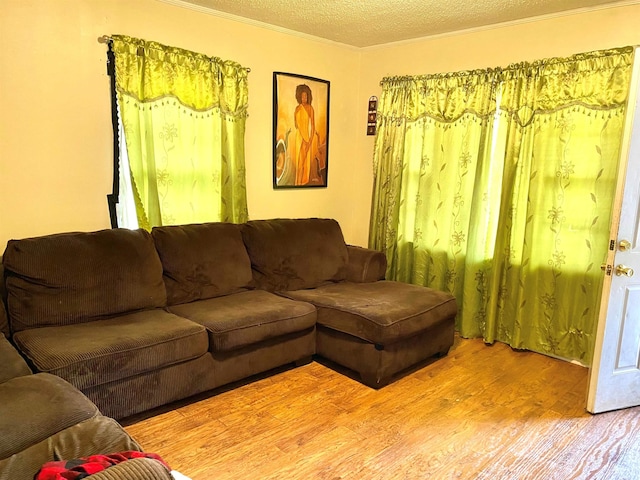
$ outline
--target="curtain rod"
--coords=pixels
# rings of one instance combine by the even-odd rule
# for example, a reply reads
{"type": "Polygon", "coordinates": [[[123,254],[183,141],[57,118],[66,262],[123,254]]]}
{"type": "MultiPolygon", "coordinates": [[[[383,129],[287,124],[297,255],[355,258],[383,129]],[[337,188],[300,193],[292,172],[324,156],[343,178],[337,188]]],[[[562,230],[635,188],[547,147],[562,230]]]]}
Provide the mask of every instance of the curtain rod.
{"type": "MultiPolygon", "coordinates": [[[[113,38],[107,35],[103,35],[97,38],[99,43],[107,44],[113,41],[113,38]]],[[[247,67],[244,69],[249,73],[251,72],[251,68],[247,67]]]]}

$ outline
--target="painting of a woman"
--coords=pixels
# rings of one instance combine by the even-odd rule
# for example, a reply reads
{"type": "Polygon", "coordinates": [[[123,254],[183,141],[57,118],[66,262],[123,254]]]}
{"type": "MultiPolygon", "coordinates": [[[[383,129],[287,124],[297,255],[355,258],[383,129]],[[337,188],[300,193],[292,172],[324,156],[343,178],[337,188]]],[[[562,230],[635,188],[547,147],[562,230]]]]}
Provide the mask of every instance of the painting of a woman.
{"type": "Polygon", "coordinates": [[[296,185],[304,185],[310,182],[310,176],[314,178],[317,177],[317,171],[311,174],[311,159],[315,158],[314,151],[317,150],[317,145],[315,125],[315,115],[312,103],[312,92],[308,85],[302,84],[297,86],[296,91],[296,99],[298,103],[294,113],[294,118],[296,133],[296,185]]]}
{"type": "Polygon", "coordinates": [[[327,149],[329,82],[296,75],[275,73],[274,78],[274,99],[276,103],[274,111],[274,187],[327,187],[327,149]],[[307,81],[300,82],[301,77],[307,81]]]}

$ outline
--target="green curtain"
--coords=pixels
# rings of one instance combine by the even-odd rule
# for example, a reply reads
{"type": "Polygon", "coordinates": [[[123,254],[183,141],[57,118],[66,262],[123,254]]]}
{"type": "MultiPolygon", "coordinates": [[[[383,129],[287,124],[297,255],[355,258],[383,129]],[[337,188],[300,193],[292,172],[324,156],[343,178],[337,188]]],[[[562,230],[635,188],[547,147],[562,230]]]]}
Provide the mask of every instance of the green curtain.
{"type": "Polygon", "coordinates": [[[139,226],[147,229],[159,225],[194,223],[211,221],[244,222],[248,219],[246,197],[244,139],[248,101],[247,70],[237,63],[153,42],[115,34],[112,44],[115,60],[117,101],[124,133],[139,226]]]}
{"type": "MultiPolygon", "coordinates": [[[[492,165],[490,161],[496,108],[497,72],[488,71],[385,79],[378,112],[380,117],[375,153],[375,191],[370,229],[371,246],[387,253],[390,278],[452,292],[458,299],[462,299],[467,270],[475,267],[490,255],[497,219],[487,204],[493,198],[488,192],[497,189],[498,177],[492,174],[492,165]]],[[[461,315],[465,306],[460,302],[461,315]]]]}
{"type": "Polygon", "coordinates": [[[427,76],[384,79],[379,109],[379,126],[374,153],[374,188],[369,246],[385,251],[389,259],[388,277],[448,291],[456,296],[460,310],[455,325],[463,337],[483,337],[487,342],[502,341],[516,347],[590,363],[602,280],[599,264],[605,258],[633,51],[631,47],[515,65],[502,69],[427,76]]]}

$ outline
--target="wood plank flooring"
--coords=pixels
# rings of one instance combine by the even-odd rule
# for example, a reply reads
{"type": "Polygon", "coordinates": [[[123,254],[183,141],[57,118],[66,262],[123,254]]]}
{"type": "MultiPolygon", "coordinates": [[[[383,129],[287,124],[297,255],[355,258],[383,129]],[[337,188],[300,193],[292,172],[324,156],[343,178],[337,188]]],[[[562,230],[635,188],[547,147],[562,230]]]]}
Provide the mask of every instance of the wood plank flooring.
{"type": "Polygon", "coordinates": [[[172,467],[195,480],[250,479],[405,480],[422,479],[607,479],[640,480],[640,407],[593,416],[584,411],[588,369],[534,353],[515,351],[503,344],[487,346],[480,340],[457,339],[448,356],[424,365],[377,392],[317,362],[216,391],[154,412],[154,416],[140,416],[125,420],[126,429],[148,451],[160,454],[172,467]]]}

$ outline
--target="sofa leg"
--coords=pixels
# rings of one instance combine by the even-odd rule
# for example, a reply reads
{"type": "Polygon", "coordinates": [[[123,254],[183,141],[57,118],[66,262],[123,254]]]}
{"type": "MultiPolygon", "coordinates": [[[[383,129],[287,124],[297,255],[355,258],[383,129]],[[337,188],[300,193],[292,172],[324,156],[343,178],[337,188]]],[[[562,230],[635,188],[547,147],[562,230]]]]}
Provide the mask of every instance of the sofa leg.
{"type": "Polygon", "coordinates": [[[379,389],[389,384],[391,379],[390,377],[378,378],[376,374],[366,373],[361,373],[360,376],[363,383],[368,386],[375,389],[379,389]]]}
{"type": "Polygon", "coordinates": [[[306,365],[312,362],[312,356],[307,356],[295,361],[294,363],[296,367],[298,367],[306,365]]]}
{"type": "Polygon", "coordinates": [[[436,358],[442,358],[447,356],[449,352],[449,349],[447,349],[447,350],[439,352],[438,352],[433,356],[436,358]]]}

